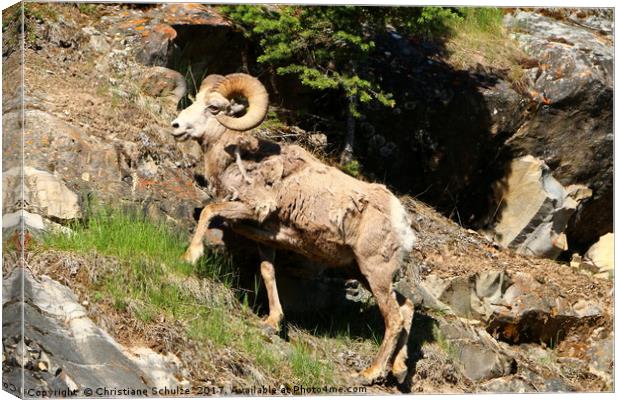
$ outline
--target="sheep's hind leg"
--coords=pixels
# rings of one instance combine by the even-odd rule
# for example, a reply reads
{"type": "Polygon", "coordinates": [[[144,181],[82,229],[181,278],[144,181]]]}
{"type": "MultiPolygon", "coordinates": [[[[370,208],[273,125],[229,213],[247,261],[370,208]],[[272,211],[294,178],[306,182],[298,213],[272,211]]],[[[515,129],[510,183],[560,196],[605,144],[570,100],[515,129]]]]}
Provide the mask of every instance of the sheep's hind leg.
{"type": "Polygon", "coordinates": [[[400,307],[400,312],[404,322],[403,329],[397,347],[397,353],[392,366],[392,374],[401,385],[404,382],[407,375],[408,368],[406,363],[408,356],[408,344],[410,332],[414,315],[414,306],[411,300],[401,295],[397,295],[401,304],[400,307]]]}
{"type": "Polygon", "coordinates": [[[203,239],[208,230],[210,223],[214,217],[219,216],[228,220],[253,219],[253,211],[244,204],[239,202],[222,202],[220,203],[212,203],[204,207],[201,213],[196,229],[189,246],[182,258],[186,261],[195,264],[199,258],[204,254],[204,246],[203,239]]]}
{"type": "Polygon", "coordinates": [[[358,376],[363,384],[371,384],[381,378],[385,378],[389,371],[388,366],[393,357],[404,323],[396,297],[396,293],[392,287],[392,281],[393,273],[398,266],[398,263],[395,257],[391,260],[387,262],[383,261],[383,257],[375,255],[367,258],[357,257],[358,264],[362,273],[366,279],[382,315],[384,319],[385,329],[384,337],[378,353],[371,366],[361,372],[358,376]]]}
{"type": "Polygon", "coordinates": [[[274,249],[259,246],[259,252],[262,260],[260,265],[261,275],[266,287],[269,304],[269,315],[263,322],[267,331],[274,334],[279,332],[280,324],[283,317],[283,313],[279,298],[275,276],[275,269],[274,265],[275,253],[274,249]]]}

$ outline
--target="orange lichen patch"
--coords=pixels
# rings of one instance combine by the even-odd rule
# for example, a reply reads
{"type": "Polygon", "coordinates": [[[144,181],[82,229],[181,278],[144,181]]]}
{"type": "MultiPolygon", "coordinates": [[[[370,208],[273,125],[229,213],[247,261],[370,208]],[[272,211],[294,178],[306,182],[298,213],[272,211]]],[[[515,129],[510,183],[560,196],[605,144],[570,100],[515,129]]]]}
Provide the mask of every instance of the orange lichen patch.
{"type": "Polygon", "coordinates": [[[136,188],[139,190],[159,190],[166,193],[174,194],[177,198],[187,200],[198,200],[199,197],[191,182],[178,177],[174,177],[169,180],[154,180],[142,178],[138,178],[136,188]]]}
{"type": "Polygon", "coordinates": [[[139,178],[137,182],[137,188],[142,189],[147,189],[152,185],[156,184],[158,182],[154,180],[145,179],[143,178],[139,178]]]}
{"type": "MultiPolygon", "coordinates": [[[[17,251],[21,253],[22,249],[22,241],[20,236],[19,231],[15,231],[11,239],[17,251]]],[[[28,247],[32,241],[32,236],[27,230],[24,234],[23,239],[23,250],[25,254],[29,249],[28,248],[28,247]]]]}
{"type": "Polygon", "coordinates": [[[125,29],[134,28],[134,30],[137,26],[144,25],[149,21],[145,18],[141,18],[139,19],[132,19],[120,24],[118,28],[125,29]]]}
{"type": "Polygon", "coordinates": [[[152,28],[153,32],[157,32],[162,34],[171,41],[177,37],[177,33],[176,30],[169,25],[167,24],[159,24],[152,28]]]}
{"type": "Polygon", "coordinates": [[[142,25],[138,25],[140,26],[136,26],[135,29],[137,31],[142,31],[146,28],[142,25]]]}
{"type": "Polygon", "coordinates": [[[228,26],[231,24],[208,5],[192,3],[193,4],[171,4],[163,7],[164,12],[163,21],[168,24],[173,25],[179,24],[190,25],[224,25],[228,26]]]}
{"type": "Polygon", "coordinates": [[[189,9],[198,9],[203,10],[207,8],[203,5],[198,3],[185,3],[187,4],[183,4],[184,8],[189,9]]]}
{"type": "Polygon", "coordinates": [[[174,13],[178,12],[181,7],[181,5],[175,4],[171,4],[166,7],[167,8],[169,12],[174,13]]]}

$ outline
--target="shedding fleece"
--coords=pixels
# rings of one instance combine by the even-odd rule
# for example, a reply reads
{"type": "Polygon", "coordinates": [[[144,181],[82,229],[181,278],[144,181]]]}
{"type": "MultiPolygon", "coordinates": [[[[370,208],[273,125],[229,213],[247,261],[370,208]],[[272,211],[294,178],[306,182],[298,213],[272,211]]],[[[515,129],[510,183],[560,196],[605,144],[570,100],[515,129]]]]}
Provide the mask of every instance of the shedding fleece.
{"type": "Polygon", "coordinates": [[[416,237],[411,227],[411,221],[409,216],[402,204],[395,196],[392,196],[390,201],[391,223],[397,234],[401,244],[403,252],[402,256],[404,257],[406,253],[411,252],[415,245],[416,241],[416,237]]]}

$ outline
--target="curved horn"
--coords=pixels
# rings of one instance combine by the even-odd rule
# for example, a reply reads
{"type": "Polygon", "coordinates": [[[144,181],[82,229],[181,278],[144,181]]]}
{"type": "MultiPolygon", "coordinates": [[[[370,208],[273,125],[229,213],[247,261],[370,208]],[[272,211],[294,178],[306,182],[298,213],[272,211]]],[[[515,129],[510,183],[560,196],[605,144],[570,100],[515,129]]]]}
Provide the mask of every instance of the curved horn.
{"type": "Polygon", "coordinates": [[[226,79],[223,75],[211,74],[204,78],[200,85],[199,92],[206,91],[210,91],[221,82],[226,79]]]}
{"type": "Polygon", "coordinates": [[[216,116],[216,120],[229,129],[239,131],[249,130],[259,125],[263,120],[266,115],[268,107],[268,94],[265,88],[259,80],[249,75],[241,73],[228,74],[213,90],[221,94],[228,99],[235,94],[245,96],[249,104],[247,113],[240,118],[236,118],[225,115],[216,116]]]}

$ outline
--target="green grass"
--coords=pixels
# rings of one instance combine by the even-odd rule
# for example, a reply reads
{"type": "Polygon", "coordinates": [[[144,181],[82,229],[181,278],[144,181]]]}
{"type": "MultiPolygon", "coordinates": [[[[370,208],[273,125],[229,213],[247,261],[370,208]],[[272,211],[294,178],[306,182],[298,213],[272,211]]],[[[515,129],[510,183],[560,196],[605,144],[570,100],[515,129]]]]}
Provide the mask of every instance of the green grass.
{"type": "Polygon", "coordinates": [[[44,244],[53,248],[81,253],[95,251],[100,254],[112,256],[139,266],[146,269],[159,278],[163,272],[158,269],[157,264],[165,265],[165,270],[188,275],[195,274],[202,278],[209,278],[230,285],[234,282],[235,276],[232,260],[227,256],[218,252],[207,250],[205,255],[194,267],[180,259],[188,244],[189,233],[177,230],[163,223],[157,223],[135,213],[108,209],[96,212],[86,221],[69,225],[74,233],[69,235],[58,233],[46,235],[43,239],[44,244]]]}
{"type": "Polygon", "coordinates": [[[502,9],[491,7],[463,7],[458,10],[462,17],[451,21],[452,37],[445,43],[448,51],[448,58],[452,65],[461,69],[468,69],[480,64],[491,66],[496,69],[506,71],[508,78],[514,81],[522,78],[521,68],[518,61],[523,57],[523,53],[509,36],[502,23],[504,13],[502,9]]]}
{"type": "Polygon", "coordinates": [[[134,213],[111,210],[97,211],[84,223],[76,223],[71,226],[73,234],[52,233],[43,237],[43,243],[45,247],[85,254],[95,251],[100,254],[117,258],[121,262],[122,268],[111,272],[94,288],[95,297],[98,302],[107,298],[117,311],[125,311],[131,306],[132,313],[142,322],[149,322],[158,314],[167,314],[175,318],[192,318],[199,312],[195,309],[206,307],[178,282],[182,277],[206,277],[227,287],[234,285],[235,278],[230,258],[222,254],[208,251],[195,267],[180,259],[186,247],[188,233],[182,233],[162,223],[155,223],[134,213]]]}
{"type": "Polygon", "coordinates": [[[97,14],[98,13],[97,4],[89,3],[77,3],[76,5],[79,11],[84,14],[93,16],[97,14]]]}
{"type": "Polygon", "coordinates": [[[293,349],[290,360],[293,373],[298,379],[300,384],[304,386],[316,386],[333,384],[334,380],[333,374],[333,370],[327,362],[318,358],[313,350],[305,342],[293,343],[293,349]]]}
{"type": "Polygon", "coordinates": [[[175,270],[188,274],[192,272],[192,266],[179,260],[187,244],[187,236],[180,233],[161,223],[154,223],[133,213],[114,210],[97,211],[84,223],[77,223],[70,226],[74,233],[70,235],[56,234],[47,235],[44,239],[44,243],[57,249],[84,252],[95,250],[101,254],[117,257],[135,264],[156,262],[163,263],[175,270]]]}
{"type": "Polygon", "coordinates": [[[459,9],[462,19],[453,20],[453,25],[455,29],[465,30],[471,32],[494,34],[502,34],[502,24],[503,12],[501,9],[493,7],[463,7],[459,9]]]}
{"type": "Polygon", "coordinates": [[[360,175],[361,171],[361,165],[358,160],[353,160],[341,166],[340,169],[344,172],[354,177],[358,177],[360,175]]]}
{"type": "MultiPolygon", "coordinates": [[[[288,352],[282,350],[282,344],[268,344],[256,318],[248,306],[235,301],[231,291],[235,281],[231,258],[218,253],[208,251],[195,268],[179,259],[185,249],[188,235],[162,223],[153,222],[137,214],[108,209],[92,213],[86,222],[72,225],[73,234],[50,233],[42,237],[42,248],[61,250],[89,255],[93,252],[115,258],[119,261],[118,266],[93,282],[89,290],[92,294],[91,301],[98,304],[107,304],[118,313],[128,313],[136,320],[146,324],[158,322],[162,316],[169,321],[180,321],[186,328],[187,337],[203,344],[208,350],[205,355],[214,352],[229,353],[230,349],[251,361],[252,365],[266,375],[296,384],[328,384],[334,381],[334,366],[317,356],[304,341],[304,333],[296,335],[297,341],[288,352]],[[185,283],[187,279],[207,284],[209,294],[195,293],[185,283]]],[[[335,343],[343,344],[345,340],[333,339],[335,343]]],[[[212,360],[205,359],[206,365],[212,365],[212,360]]]]}
{"type": "Polygon", "coordinates": [[[24,13],[26,18],[33,18],[40,21],[51,22],[55,22],[58,18],[58,13],[55,8],[54,5],[45,3],[30,3],[28,2],[24,4],[24,13]]]}
{"type": "Polygon", "coordinates": [[[459,357],[458,350],[450,341],[441,330],[437,324],[432,325],[432,335],[434,340],[439,347],[441,349],[445,352],[449,360],[456,361],[459,357]]]}

